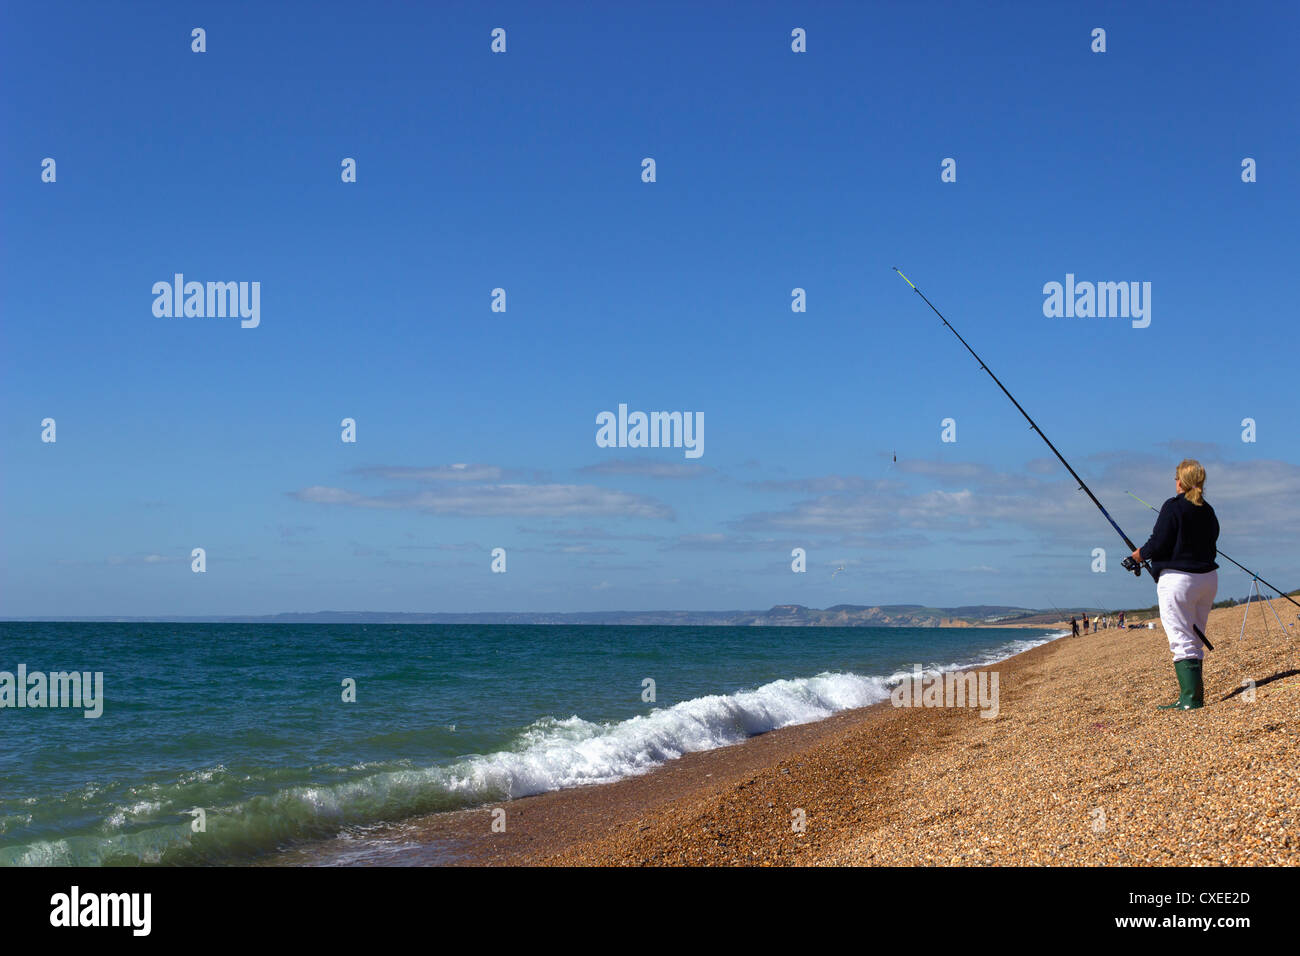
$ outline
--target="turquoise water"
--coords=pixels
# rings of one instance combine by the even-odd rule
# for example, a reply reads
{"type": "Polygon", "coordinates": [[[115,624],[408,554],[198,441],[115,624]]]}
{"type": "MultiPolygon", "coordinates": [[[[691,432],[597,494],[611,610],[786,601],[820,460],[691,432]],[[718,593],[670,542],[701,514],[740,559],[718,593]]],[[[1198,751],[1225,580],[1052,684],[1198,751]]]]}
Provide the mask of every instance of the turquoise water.
{"type": "Polygon", "coordinates": [[[984,629],[407,625],[319,625],[0,623],[0,672],[103,672],[103,715],[88,720],[80,709],[0,707],[0,865],[238,862],[389,820],[638,774],[687,752],[734,744],[747,736],[885,699],[890,684],[916,664],[936,670],[991,662],[1047,640],[1051,631],[984,629]],[[356,702],[343,702],[343,681],[356,681],[356,702]],[[206,833],[192,831],[195,809],[206,814],[206,833]],[[642,701],[645,678],[654,680],[655,702],[642,701]]]}

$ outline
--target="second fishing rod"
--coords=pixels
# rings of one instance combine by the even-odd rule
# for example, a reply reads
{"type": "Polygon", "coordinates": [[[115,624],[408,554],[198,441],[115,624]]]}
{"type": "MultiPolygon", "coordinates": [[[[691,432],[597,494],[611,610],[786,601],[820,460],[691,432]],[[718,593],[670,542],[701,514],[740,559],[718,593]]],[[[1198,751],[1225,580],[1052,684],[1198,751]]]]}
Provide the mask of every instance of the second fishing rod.
{"type": "MultiPolygon", "coordinates": [[[[1158,575],[1151,567],[1149,561],[1136,562],[1131,554],[1139,549],[1113,518],[1091,490],[1001,381],[930,300],[896,267],[892,267],[922,299],[976,360],[982,369],[987,373],[1045,443],[1074,479],[1123,540],[1131,552],[1122,560],[1123,567],[1140,577],[1144,567],[1155,581],[1158,575]]],[[[1195,628],[1197,636],[1209,650],[1214,648],[1199,628],[1195,628]]]]}

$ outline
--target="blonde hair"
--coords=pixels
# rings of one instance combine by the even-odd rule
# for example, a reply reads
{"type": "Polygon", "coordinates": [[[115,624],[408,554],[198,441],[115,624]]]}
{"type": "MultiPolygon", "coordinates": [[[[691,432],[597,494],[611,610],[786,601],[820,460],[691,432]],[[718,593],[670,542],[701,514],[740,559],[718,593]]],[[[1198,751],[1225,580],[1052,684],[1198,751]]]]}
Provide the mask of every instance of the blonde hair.
{"type": "Polygon", "coordinates": [[[1204,503],[1204,486],[1206,479],[1206,472],[1202,465],[1194,459],[1185,459],[1177,466],[1176,475],[1184,490],[1185,499],[1198,507],[1204,503]]]}

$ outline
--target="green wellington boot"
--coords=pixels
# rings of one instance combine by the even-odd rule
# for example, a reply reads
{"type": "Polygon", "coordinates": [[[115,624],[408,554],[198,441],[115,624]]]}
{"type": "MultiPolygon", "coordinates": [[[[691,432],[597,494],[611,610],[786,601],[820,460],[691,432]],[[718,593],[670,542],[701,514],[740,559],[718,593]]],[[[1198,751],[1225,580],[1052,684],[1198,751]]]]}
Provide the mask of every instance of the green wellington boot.
{"type": "Polygon", "coordinates": [[[1158,705],[1158,709],[1190,710],[1203,707],[1203,696],[1202,661],[1198,659],[1185,659],[1174,662],[1180,693],[1177,702],[1165,705],[1158,705]]]}

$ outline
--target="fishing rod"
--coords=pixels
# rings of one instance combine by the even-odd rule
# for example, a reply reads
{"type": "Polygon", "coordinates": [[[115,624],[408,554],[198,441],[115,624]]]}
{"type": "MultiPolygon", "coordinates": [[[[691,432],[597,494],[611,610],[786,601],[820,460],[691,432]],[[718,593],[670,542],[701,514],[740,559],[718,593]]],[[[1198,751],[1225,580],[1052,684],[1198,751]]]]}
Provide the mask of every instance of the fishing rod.
{"type": "MultiPolygon", "coordinates": [[[[1265,580],[1221,551],[1215,550],[1218,555],[1233,564],[1256,580],[1273,590],[1281,597],[1300,607],[1300,603],[1287,594],[1265,580]]],[[[1139,502],[1158,514],[1159,510],[1152,505],[1131,492],[1127,491],[1129,495],[1139,502]]]]}
{"type": "MultiPolygon", "coordinates": [[[[1140,578],[1144,567],[1154,580],[1158,577],[1148,561],[1138,562],[1133,559],[1132,553],[1138,550],[1137,546],[1124,532],[1091,490],[1020,404],[998,378],[930,300],[896,267],[892,267],[923,300],[978,362],[981,369],[987,372],[1000,389],[1029,423],[1078,484],[1127,545],[1130,552],[1122,562],[1123,567],[1140,578]]],[[[1199,628],[1194,626],[1198,638],[1212,651],[1212,646],[1199,628]]]]}
{"type": "Polygon", "coordinates": [[[1059,621],[1062,623],[1066,623],[1068,619],[1064,612],[1059,608],[1053,604],[1050,604],[1053,608],[1055,612],[1059,615],[1059,621]]]}

